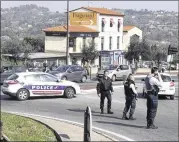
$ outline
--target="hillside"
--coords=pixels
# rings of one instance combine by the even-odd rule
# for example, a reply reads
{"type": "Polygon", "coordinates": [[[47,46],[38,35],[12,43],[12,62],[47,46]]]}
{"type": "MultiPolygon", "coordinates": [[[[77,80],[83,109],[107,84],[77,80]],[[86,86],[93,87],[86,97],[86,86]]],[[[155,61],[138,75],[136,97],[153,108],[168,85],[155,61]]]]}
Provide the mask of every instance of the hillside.
{"type": "MultiPolygon", "coordinates": [[[[57,26],[62,25],[66,23],[66,17],[65,13],[53,12],[49,11],[49,9],[44,7],[39,7],[35,5],[23,5],[23,6],[5,9],[1,8],[1,39],[4,41],[8,39],[10,37],[19,37],[17,38],[21,39],[24,37],[30,36],[37,37],[42,37],[45,35],[42,31],[42,29],[49,27],[57,26]]],[[[164,43],[171,40],[173,44],[178,42],[178,13],[176,12],[158,11],[154,11],[142,10],[138,11],[130,9],[126,10],[122,9],[115,9],[113,10],[119,11],[125,14],[124,26],[125,25],[134,25],[138,27],[142,30],[143,30],[143,35],[144,35],[150,40],[154,42],[160,42],[164,43]]]]}

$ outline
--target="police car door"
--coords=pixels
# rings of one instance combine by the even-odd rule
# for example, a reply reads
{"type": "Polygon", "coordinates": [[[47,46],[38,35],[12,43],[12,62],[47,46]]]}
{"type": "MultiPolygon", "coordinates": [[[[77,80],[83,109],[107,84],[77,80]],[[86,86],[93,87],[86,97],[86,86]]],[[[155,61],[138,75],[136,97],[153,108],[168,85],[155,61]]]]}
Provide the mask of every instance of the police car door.
{"type": "Polygon", "coordinates": [[[28,89],[30,91],[31,95],[36,96],[44,95],[43,87],[44,83],[41,81],[40,76],[39,74],[30,74],[32,75],[27,75],[23,78],[25,78],[25,83],[24,87],[28,89]]]}
{"type": "Polygon", "coordinates": [[[52,75],[48,74],[41,74],[40,77],[41,79],[44,83],[44,95],[51,95],[49,96],[62,95],[63,93],[63,91],[60,87],[58,81],[58,79],[52,75]]]}

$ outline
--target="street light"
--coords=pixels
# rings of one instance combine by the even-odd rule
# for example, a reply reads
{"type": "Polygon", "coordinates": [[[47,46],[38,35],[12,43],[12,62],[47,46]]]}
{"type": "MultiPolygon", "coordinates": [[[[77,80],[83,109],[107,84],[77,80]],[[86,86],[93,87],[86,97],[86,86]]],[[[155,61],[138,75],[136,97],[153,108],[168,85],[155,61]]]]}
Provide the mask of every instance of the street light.
{"type": "Polygon", "coordinates": [[[69,63],[69,0],[67,0],[67,35],[66,39],[67,37],[66,48],[66,65],[70,64],[69,63]]]}

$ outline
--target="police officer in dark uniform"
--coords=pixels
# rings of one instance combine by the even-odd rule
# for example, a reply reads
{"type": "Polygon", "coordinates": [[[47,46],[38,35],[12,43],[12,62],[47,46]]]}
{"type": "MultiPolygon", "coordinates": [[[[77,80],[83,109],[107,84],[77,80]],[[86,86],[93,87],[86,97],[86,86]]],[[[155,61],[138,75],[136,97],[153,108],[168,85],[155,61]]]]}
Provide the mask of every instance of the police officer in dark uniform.
{"type": "Polygon", "coordinates": [[[101,94],[100,97],[100,104],[101,114],[105,113],[104,112],[104,103],[106,97],[108,101],[107,104],[107,113],[109,114],[113,114],[113,111],[112,113],[111,108],[112,97],[113,89],[112,82],[111,80],[108,76],[108,71],[104,71],[104,75],[102,79],[99,79],[99,83],[97,85],[97,93],[98,95],[101,94]]]}
{"type": "Polygon", "coordinates": [[[123,115],[122,119],[129,120],[127,119],[133,120],[137,119],[133,117],[134,112],[136,107],[136,97],[138,94],[136,90],[134,79],[132,74],[129,74],[128,78],[127,79],[125,83],[124,81],[124,89],[126,101],[125,106],[123,113],[123,115]],[[126,115],[129,110],[130,108],[129,119],[126,115]]]}
{"type": "Polygon", "coordinates": [[[162,80],[160,74],[158,73],[158,69],[157,67],[153,67],[151,70],[151,74],[150,74],[146,77],[145,82],[147,94],[147,118],[146,116],[147,120],[147,128],[150,129],[155,129],[159,128],[154,125],[154,120],[157,112],[158,102],[158,97],[159,87],[162,87],[162,83],[161,85],[162,80]],[[158,80],[157,78],[156,76],[158,76],[158,80]]]}

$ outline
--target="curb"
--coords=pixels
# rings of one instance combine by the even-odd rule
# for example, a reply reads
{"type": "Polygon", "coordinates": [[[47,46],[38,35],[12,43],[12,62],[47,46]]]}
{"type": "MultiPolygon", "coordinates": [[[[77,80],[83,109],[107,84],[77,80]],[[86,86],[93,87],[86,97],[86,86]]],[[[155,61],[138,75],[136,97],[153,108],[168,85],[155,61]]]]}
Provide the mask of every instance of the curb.
{"type": "MultiPolygon", "coordinates": [[[[55,118],[51,118],[37,115],[35,116],[48,119],[60,121],[64,123],[66,123],[76,126],[83,128],[85,127],[82,125],[83,124],[71,122],[63,120],[59,119],[61,120],[55,118]]],[[[97,133],[111,140],[112,141],[120,141],[116,139],[111,137],[111,136],[108,135],[103,133],[104,132],[99,132],[101,131],[94,129],[96,128],[92,128],[92,131],[97,133]]],[[[44,123],[34,119],[30,117],[32,114],[24,114],[16,112],[12,112],[4,111],[5,112],[18,115],[21,116],[32,119],[43,124],[44,124],[44,123]]],[[[50,126],[50,130],[51,128],[54,132],[56,130],[53,130],[50,126]]],[[[46,123],[45,125],[48,127],[49,127],[46,123]]],[[[64,141],[60,141],[58,142],[62,142],[64,141]]],[[[60,137],[59,134],[58,136],[60,137]]]]}
{"type": "MultiPolygon", "coordinates": [[[[8,112],[4,111],[4,112],[12,114],[19,116],[21,116],[27,118],[28,118],[37,122],[45,126],[51,130],[54,134],[56,138],[57,142],[63,142],[61,138],[57,132],[52,128],[48,125],[40,121],[35,119],[28,116],[22,115],[24,114],[21,115],[20,113],[16,113],[8,112]]],[[[6,136],[5,136],[7,139],[5,140],[10,141],[6,136]]],[[[4,135],[3,136],[4,138],[4,135]]]]}
{"type": "Polygon", "coordinates": [[[10,142],[10,140],[3,132],[2,137],[3,139],[0,141],[5,142],[10,142]]]}

